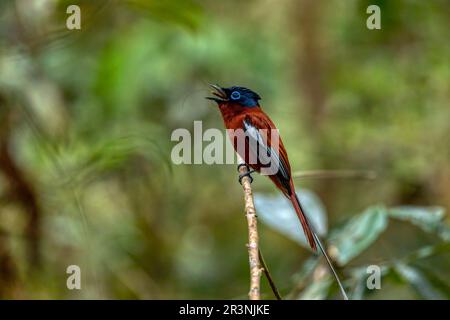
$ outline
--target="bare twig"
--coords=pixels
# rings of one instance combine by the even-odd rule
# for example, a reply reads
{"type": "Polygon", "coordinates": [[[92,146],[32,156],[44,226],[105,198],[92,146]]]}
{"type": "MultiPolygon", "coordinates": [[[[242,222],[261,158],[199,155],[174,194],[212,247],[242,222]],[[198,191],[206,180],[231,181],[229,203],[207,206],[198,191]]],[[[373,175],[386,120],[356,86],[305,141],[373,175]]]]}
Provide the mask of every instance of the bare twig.
{"type": "Polygon", "coordinates": [[[365,179],[372,180],[377,177],[376,172],[368,170],[309,170],[307,171],[298,171],[293,173],[293,178],[313,178],[324,179],[345,178],[365,179]]]}
{"type": "MultiPolygon", "coordinates": [[[[248,236],[249,240],[247,245],[248,249],[250,270],[250,290],[248,294],[250,300],[260,300],[260,285],[261,269],[258,246],[259,238],[257,227],[257,220],[252,191],[251,186],[251,181],[248,176],[244,176],[241,181],[244,193],[245,206],[245,210],[248,226],[248,236]]],[[[248,172],[247,166],[239,166],[239,173],[244,174],[248,172]]],[[[244,164],[243,160],[239,158],[239,164],[244,164]]]]}
{"type": "Polygon", "coordinates": [[[277,287],[274,282],[269,270],[266,264],[263,256],[261,250],[259,250],[259,258],[265,275],[268,280],[270,286],[272,290],[272,291],[277,299],[278,300],[282,300],[282,298],[277,287]]]}

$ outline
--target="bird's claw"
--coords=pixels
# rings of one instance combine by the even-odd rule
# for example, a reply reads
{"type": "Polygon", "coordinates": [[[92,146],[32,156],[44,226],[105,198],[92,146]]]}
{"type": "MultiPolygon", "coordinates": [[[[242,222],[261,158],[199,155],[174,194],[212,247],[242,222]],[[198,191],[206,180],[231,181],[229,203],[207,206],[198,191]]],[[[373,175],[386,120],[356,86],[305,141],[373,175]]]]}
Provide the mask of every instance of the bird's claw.
{"type": "Polygon", "coordinates": [[[242,180],[245,176],[249,177],[250,181],[251,184],[253,181],[253,177],[251,175],[252,172],[253,174],[254,170],[251,171],[247,172],[248,173],[241,174],[240,173],[239,178],[238,180],[241,185],[242,185],[242,180]]]}
{"type": "Polygon", "coordinates": [[[249,166],[246,164],[239,164],[237,169],[239,173],[241,166],[245,166],[247,168],[247,172],[239,175],[239,179],[238,180],[241,185],[242,185],[242,179],[247,176],[250,180],[250,183],[254,182],[253,181],[253,177],[250,175],[256,171],[254,170],[250,170],[249,166]]]}

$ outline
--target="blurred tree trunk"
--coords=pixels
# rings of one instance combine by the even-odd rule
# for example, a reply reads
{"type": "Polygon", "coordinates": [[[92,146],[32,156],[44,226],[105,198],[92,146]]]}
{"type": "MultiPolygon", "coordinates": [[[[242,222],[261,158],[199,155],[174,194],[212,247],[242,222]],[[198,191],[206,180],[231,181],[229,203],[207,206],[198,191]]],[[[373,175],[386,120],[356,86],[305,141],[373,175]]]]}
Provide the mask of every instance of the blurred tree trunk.
{"type": "Polygon", "coordinates": [[[18,276],[16,272],[16,267],[7,244],[7,235],[0,230],[0,299],[5,299],[10,298],[14,288],[17,286],[17,280],[18,276]]]}
{"type": "MultiPolygon", "coordinates": [[[[296,32],[299,36],[296,55],[299,62],[298,78],[299,88],[305,98],[306,105],[300,106],[306,110],[306,119],[301,119],[311,133],[310,137],[313,141],[315,148],[314,152],[318,155],[330,154],[329,146],[326,143],[326,133],[324,129],[328,121],[326,109],[326,103],[328,94],[326,86],[327,65],[325,57],[324,37],[325,35],[322,29],[323,25],[328,13],[326,4],[322,1],[308,0],[302,0],[294,3],[295,7],[293,21],[296,32]]],[[[335,204],[337,200],[336,191],[337,185],[335,179],[317,181],[316,191],[326,204],[335,204]]],[[[319,156],[315,164],[317,168],[330,169],[339,169],[336,166],[336,159],[331,156],[319,156]]]]}
{"type": "MultiPolygon", "coordinates": [[[[16,282],[17,277],[15,265],[7,242],[8,238],[7,234],[4,230],[0,229],[0,299],[4,299],[8,298],[10,293],[16,282]]],[[[3,140],[6,123],[8,120],[9,114],[6,107],[6,102],[0,94],[0,140],[3,140]]],[[[0,163],[0,169],[4,167],[0,163]]]]}
{"type": "Polygon", "coordinates": [[[25,175],[16,163],[10,151],[10,137],[12,117],[12,112],[7,105],[7,100],[0,97],[0,171],[4,176],[8,184],[8,195],[11,200],[19,204],[25,211],[28,216],[25,234],[28,245],[28,255],[30,266],[33,268],[40,266],[40,233],[41,211],[37,196],[33,186],[26,180],[25,175]]]}
{"type": "Polygon", "coordinates": [[[320,44],[322,39],[320,31],[323,2],[312,0],[303,0],[296,3],[294,20],[296,30],[299,35],[299,45],[297,54],[300,67],[299,74],[299,80],[301,89],[304,93],[306,100],[310,125],[310,129],[320,131],[324,120],[326,93],[324,86],[324,65],[322,48],[320,44]]]}

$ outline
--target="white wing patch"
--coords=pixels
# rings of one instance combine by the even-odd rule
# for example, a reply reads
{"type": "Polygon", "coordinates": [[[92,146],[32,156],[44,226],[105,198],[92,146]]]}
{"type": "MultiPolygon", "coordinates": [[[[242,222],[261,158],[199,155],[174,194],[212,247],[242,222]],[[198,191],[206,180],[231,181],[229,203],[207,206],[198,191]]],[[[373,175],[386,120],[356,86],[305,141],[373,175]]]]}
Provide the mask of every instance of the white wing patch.
{"type": "MultiPolygon", "coordinates": [[[[255,127],[248,119],[243,121],[245,134],[249,138],[250,164],[252,159],[257,160],[265,166],[270,167],[275,169],[274,172],[269,172],[266,174],[272,175],[276,175],[280,174],[282,178],[289,182],[290,178],[285,164],[280,158],[278,153],[271,147],[267,146],[266,141],[258,128],[255,127]]],[[[266,136],[269,133],[265,132],[266,136]]]]}

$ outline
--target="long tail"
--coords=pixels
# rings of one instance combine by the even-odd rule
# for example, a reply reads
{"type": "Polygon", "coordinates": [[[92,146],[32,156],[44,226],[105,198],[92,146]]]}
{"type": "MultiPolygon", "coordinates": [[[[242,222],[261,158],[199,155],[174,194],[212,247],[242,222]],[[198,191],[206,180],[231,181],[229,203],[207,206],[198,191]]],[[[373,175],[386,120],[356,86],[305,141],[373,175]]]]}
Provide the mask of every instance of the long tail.
{"type": "Polygon", "coordinates": [[[311,248],[315,251],[317,251],[316,242],[314,238],[314,236],[313,231],[306,216],[303,211],[299,200],[297,196],[293,190],[293,194],[289,197],[297,214],[302,226],[305,235],[308,241],[311,248]]]}
{"type": "Polygon", "coordinates": [[[342,295],[345,300],[348,300],[348,297],[339,278],[331,261],[314,228],[312,224],[310,224],[308,219],[302,208],[299,200],[294,190],[292,195],[289,197],[299,218],[303,229],[307,239],[311,247],[315,251],[317,251],[316,244],[318,245],[338,285],[342,295]]]}

